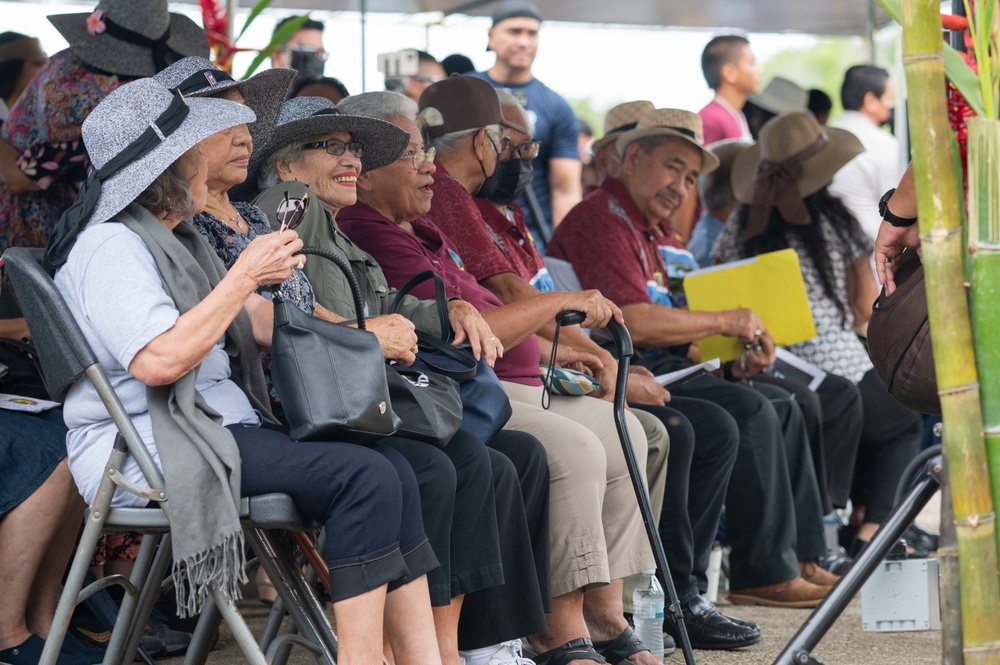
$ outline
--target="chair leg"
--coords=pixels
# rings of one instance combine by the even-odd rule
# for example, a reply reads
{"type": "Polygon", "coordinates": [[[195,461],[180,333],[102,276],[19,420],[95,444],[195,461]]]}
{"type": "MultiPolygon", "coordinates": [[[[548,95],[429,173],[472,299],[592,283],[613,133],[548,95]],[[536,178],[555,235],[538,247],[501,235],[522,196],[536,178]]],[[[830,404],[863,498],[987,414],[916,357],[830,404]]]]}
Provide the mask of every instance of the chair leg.
{"type": "Polygon", "coordinates": [[[209,591],[219,612],[232,633],[247,663],[251,665],[268,665],[266,658],[256,642],[255,638],[232,601],[227,601],[216,587],[210,586],[209,591]]]}
{"type": "Polygon", "coordinates": [[[97,499],[88,514],[84,530],[59,600],[51,629],[40,659],[40,665],[55,665],[82,587],[106,518],[106,512],[111,500],[114,486],[108,481],[109,491],[104,491],[104,482],[98,493],[97,499]]]}
{"type": "Polygon", "coordinates": [[[205,665],[215,636],[218,632],[222,617],[213,597],[209,596],[205,601],[202,612],[192,637],[183,665],[205,665]]]}
{"type": "Polygon", "coordinates": [[[294,556],[290,545],[275,546],[280,540],[269,537],[271,534],[258,529],[249,529],[247,533],[250,542],[262,566],[272,581],[289,615],[301,634],[323,650],[322,659],[325,664],[336,665],[336,639],[323,611],[312,590],[305,582],[294,556]]]}
{"type": "Polygon", "coordinates": [[[138,594],[126,593],[121,604],[117,620],[112,630],[111,638],[108,645],[104,662],[109,665],[124,662],[123,656],[127,651],[130,636],[134,625],[139,620],[139,600],[149,580],[149,573],[162,538],[159,534],[145,534],[141,544],[129,578],[138,590],[138,594]]]}
{"type": "Polygon", "coordinates": [[[141,589],[135,614],[129,628],[127,641],[123,653],[127,656],[122,662],[129,662],[136,652],[138,648],[154,604],[159,597],[163,581],[172,562],[172,545],[171,536],[168,532],[161,537],[159,545],[156,549],[154,558],[149,572],[141,589]]]}

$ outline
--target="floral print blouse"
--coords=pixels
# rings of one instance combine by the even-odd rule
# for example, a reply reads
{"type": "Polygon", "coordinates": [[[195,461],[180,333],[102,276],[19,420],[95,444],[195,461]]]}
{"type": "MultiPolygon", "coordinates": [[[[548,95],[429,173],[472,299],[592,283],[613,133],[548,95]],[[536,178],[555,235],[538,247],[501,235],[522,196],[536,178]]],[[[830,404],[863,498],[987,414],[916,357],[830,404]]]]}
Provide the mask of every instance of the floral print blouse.
{"type": "MultiPolygon", "coordinates": [[[[242,252],[257,236],[271,233],[272,229],[265,213],[252,204],[244,202],[234,202],[233,204],[249,227],[245,233],[235,231],[221,220],[207,212],[203,212],[193,217],[191,221],[195,227],[206,240],[228,269],[234,264],[242,252]]],[[[316,300],[313,288],[303,271],[293,268],[293,275],[280,286],[280,292],[283,299],[294,304],[309,315],[315,311],[316,300]]],[[[261,352],[261,358],[270,395],[273,402],[280,402],[271,379],[272,358],[269,352],[261,352]]],[[[270,287],[263,287],[257,292],[269,300],[274,298],[270,287]]]]}
{"type": "Polygon", "coordinates": [[[69,48],[51,57],[22,94],[0,129],[0,137],[18,151],[17,167],[41,189],[35,192],[16,194],[0,186],[0,251],[10,246],[44,247],[55,224],[63,212],[74,202],[91,165],[82,142],[81,131],[83,122],[100,101],[127,79],[93,69],[74,56],[69,48]]]}

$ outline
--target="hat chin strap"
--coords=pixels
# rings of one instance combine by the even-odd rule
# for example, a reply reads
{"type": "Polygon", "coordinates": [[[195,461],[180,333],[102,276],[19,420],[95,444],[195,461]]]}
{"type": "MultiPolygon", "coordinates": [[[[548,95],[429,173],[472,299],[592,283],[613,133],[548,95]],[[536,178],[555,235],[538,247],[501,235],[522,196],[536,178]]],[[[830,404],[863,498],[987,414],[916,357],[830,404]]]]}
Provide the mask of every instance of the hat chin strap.
{"type": "Polygon", "coordinates": [[[149,49],[153,57],[155,69],[159,72],[166,68],[171,63],[181,59],[184,56],[167,45],[170,35],[170,30],[169,26],[158,39],[152,39],[117,24],[109,18],[103,18],[107,34],[121,41],[149,49]]]}
{"type": "Polygon", "coordinates": [[[797,183],[802,174],[804,161],[821,151],[829,143],[826,134],[820,134],[816,140],[804,149],[780,162],[763,160],[758,164],[754,186],[754,198],[749,210],[746,228],[743,235],[743,242],[748,241],[765,233],[770,223],[771,208],[777,207],[783,220],[790,225],[804,226],[811,224],[812,220],[807,207],[798,190],[797,183]]]}
{"type": "Polygon", "coordinates": [[[142,134],[100,168],[92,171],[84,182],[76,200],[59,219],[49,240],[44,259],[47,270],[51,273],[64,264],[78,236],[87,226],[99,202],[103,182],[130,164],[149,154],[180,127],[191,111],[180,92],[175,92],[172,102],[142,134]]]}

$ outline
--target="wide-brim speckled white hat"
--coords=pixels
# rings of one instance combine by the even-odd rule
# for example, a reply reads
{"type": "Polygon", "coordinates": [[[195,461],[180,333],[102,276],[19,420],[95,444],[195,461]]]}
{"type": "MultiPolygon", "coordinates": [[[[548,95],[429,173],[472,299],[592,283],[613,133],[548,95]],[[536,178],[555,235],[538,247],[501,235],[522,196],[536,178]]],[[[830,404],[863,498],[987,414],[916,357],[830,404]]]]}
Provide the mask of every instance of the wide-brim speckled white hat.
{"type": "Polygon", "coordinates": [[[368,117],[344,114],[328,99],[317,97],[296,97],[286,101],[283,105],[276,125],[267,144],[255,149],[250,161],[246,186],[241,192],[251,188],[256,189],[257,174],[264,163],[277,150],[293,143],[335,132],[345,132],[351,134],[351,140],[362,144],[363,150],[361,159],[362,171],[367,172],[389,165],[400,157],[406,149],[410,139],[409,133],[386,121],[368,117]]]}
{"type": "MultiPolygon", "coordinates": [[[[102,181],[99,199],[88,223],[95,224],[109,220],[135,200],[154,180],[187,151],[209,136],[234,126],[251,123],[256,119],[253,111],[247,107],[227,100],[194,98],[185,100],[190,112],[172,133],[162,137],[158,146],[102,181]]],[[[98,170],[123,151],[150,127],[156,128],[156,121],[176,99],[176,94],[152,78],[145,78],[123,85],[110,93],[92,112],[82,125],[82,137],[94,168],[98,170]]]]}
{"type": "Polygon", "coordinates": [[[165,65],[186,56],[207,57],[210,53],[207,39],[202,28],[185,16],[168,12],[167,0],[100,0],[94,12],[52,15],[46,17],[67,41],[74,55],[89,65],[107,73],[130,77],[149,77],[158,72],[152,49],[141,42],[162,40],[162,44],[171,51],[165,65]]]}

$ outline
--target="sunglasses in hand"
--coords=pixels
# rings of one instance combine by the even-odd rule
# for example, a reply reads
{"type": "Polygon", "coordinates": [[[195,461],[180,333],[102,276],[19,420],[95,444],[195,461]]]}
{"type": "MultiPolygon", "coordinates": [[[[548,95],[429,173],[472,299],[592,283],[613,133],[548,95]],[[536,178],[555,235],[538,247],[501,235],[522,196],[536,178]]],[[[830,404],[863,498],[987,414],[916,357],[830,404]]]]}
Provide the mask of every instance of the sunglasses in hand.
{"type": "Polygon", "coordinates": [[[308,193],[303,194],[302,199],[290,199],[288,191],[284,191],[284,199],[277,212],[281,221],[279,233],[287,229],[294,230],[302,221],[308,208],[309,202],[309,198],[308,193]]]}

